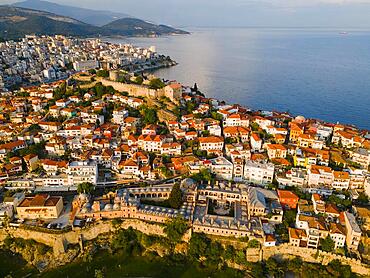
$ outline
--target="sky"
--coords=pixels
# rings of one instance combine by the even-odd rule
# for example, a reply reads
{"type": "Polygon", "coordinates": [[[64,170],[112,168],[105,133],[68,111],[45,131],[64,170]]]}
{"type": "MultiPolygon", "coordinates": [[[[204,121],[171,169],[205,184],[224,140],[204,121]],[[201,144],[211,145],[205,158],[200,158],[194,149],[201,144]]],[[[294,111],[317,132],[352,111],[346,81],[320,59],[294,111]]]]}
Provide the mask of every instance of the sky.
{"type": "MultiPolygon", "coordinates": [[[[220,26],[224,27],[241,26],[295,27],[357,27],[370,28],[370,0],[103,0],[48,0],[60,4],[66,4],[88,8],[109,10],[123,12],[144,19],[155,22],[177,26],[220,26]]],[[[5,4],[15,2],[14,0],[0,0],[0,4],[5,4]]]]}

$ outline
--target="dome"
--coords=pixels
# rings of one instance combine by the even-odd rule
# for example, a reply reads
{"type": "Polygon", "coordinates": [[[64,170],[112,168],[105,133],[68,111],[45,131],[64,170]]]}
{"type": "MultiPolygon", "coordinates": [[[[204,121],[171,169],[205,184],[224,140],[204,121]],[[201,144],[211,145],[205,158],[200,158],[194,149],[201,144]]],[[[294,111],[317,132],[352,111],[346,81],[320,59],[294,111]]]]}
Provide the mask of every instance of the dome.
{"type": "Polygon", "coordinates": [[[300,116],[295,117],[295,122],[302,123],[306,121],[304,120],[306,120],[304,116],[298,115],[300,116]]]}
{"type": "Polygon", "coordinates": [[[188,178],[184,179],[181,183],[181,186],[184,188],[195,188],[196,184],[195,180],[194,180],[190,178],[188,178]]]}
{"type": "Polygon", "coordinates": [[[110,204],[106,204],[104,208],[104,210],[108,211],[106,210],[112,210],[113,206],[110,204]]]}
{"type": "Polygon", "coordinates": [[[117,203],[113,205],[113,209],[115,210],[119,210],[121,208],[120,204],[117,203]]]}

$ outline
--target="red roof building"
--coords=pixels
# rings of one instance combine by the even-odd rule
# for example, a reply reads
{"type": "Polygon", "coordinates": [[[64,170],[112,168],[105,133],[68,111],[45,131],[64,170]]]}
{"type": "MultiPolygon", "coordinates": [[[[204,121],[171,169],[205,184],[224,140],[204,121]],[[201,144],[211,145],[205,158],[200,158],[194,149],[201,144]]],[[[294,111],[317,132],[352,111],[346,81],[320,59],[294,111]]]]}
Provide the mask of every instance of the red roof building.
{"type": "Polygon", "coordinates": [[[299,199],[299,197],[294,193],[290,191],[286,190],[277,190],[278,196],[279,196],[279,200],[281,204],[284,208],[291,209],[296,209],[299,199]]]}

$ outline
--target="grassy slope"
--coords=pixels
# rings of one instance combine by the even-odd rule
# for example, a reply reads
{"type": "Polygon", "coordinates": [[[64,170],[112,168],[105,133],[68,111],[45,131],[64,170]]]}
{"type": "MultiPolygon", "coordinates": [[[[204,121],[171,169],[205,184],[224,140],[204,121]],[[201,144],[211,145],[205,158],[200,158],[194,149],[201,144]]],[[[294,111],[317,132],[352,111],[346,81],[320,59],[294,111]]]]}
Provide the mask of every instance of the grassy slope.
{"type": "Polygon", "coordinates": [[[152,260],[144,257],[129,257],[122,255],[113,255],[106,253],[101,253],[89,263],[86,262],[74,263],[68,265],[46,273],[41,276],[45,278],[84,277],[93,277],[96,269],[104,269],[105,277],[174,277],[178,278],[183,277],[195,278],[199,277],[241,277],[240,273],[231,269],[228,269],[221,272],[213,272],[201,269],[193,265],[169,265],[163,260],[159,258],[156,258],[152,260]]]}
{"type": "Polygon", "coordinates": [[[38,273],[38,271],[34,268],[29,266],[28,267],[26,262],[18,255],[14,255],[8,252],[7,252],[0,250],[0,277],[5,277],[5,276],[10,274],[13,278],[18,277],[25,277],[29,274],[33,274],[34,275],[38,273]]]}

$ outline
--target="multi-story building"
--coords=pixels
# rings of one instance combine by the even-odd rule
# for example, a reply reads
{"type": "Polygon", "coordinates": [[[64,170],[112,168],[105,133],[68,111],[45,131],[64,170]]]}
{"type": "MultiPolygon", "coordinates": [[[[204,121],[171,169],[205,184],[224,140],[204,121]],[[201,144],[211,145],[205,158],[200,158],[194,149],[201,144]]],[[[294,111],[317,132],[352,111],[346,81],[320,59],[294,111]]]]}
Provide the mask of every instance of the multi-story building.
{"type": "Polygon", "coordinates": [[[333,174],[333,180],[332,187],[337,190],[346,190],[349,188],[350,182],[350,177],[348,172],[336,171],[334,171],[333,174]]]}
{"type": "Polygon", "coordinates": [[[269,159],[281,158],[285,158],[287,154],[287,150],[283,145],[279,144],[265,144],[267,151],[269,159]]]}
{"type": "Polygon", "coordinates": [[[313,187],[321,185],[322,186],[331,186],[333,181],[333,172],[331,168],[326,166],[313,165],[312,164],[308,170],[308,185],[313,187]]]}
{"type": "Polygon", "coordinates": [[[248,160],[245,165],[244,168],[244,176],[245,180],[254,183],[259,184],[263,184],[272,183],[273,180],[275,167],[272,163],[261,162],[257,162],[250,160],[248,160]]]}
{"type": "Polygon", "coordinates": [[[81,161],[76,161],[69,163],[67,170],[68,179],[68,183],[71,185],[77,185],[81,183],[88,182],[95,184],[97,183],[98,175],[98,167],[96,163],[97,162],[81,161]]]}
{"type": "Polygon", "coordinates": [[[360,228],[357,223],[354,215],[347,211],[341,215],[343,219],[344,217],[344,222],[346,229],[346,244],[348,249],[353,250],[357,250],[359,245],[362,233],[360,228]]]}
{"type": "Polygon", "coordinates": [[[209,160],[209,167],[211,170],[216,176],[216,177],[220,179],[231,180],[233,179],[233,163],[223,157],[217,157],[217,158],[209,160]]]}
{"type": "Polygon", "coordinates": [[[52,196],[44,194],[40,194],[33,197],[26,197],[16,208],[19,219],[51,219],[59,217],[63,209],[63,197],[52,196]]]}
{"type": "Polygon", "coordinates": [[[213,136],[209,136],[211,137],[200,137],[198,138],[199,142],[199,149],[202,150],[206,151],[210,153],[215,152],[222,152],[224,145],[224,139],[221,137],[213,136]]]}

